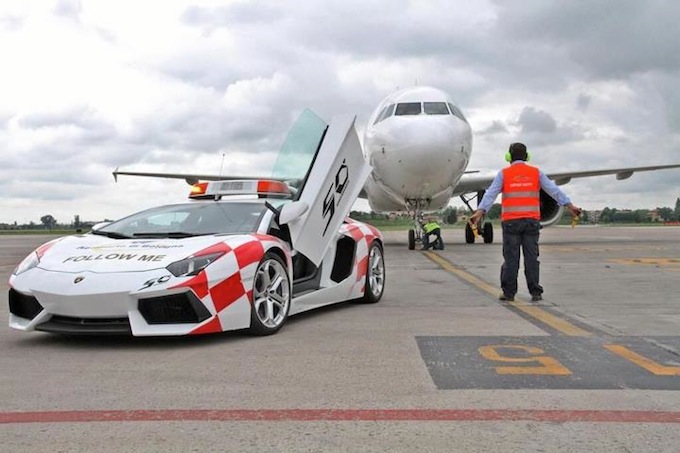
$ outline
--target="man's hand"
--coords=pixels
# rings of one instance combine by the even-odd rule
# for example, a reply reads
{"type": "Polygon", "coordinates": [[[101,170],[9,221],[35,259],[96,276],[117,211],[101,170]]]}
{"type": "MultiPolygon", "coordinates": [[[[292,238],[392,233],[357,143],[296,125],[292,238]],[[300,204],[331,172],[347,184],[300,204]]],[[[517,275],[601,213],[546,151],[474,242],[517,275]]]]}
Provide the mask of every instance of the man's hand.
{"type": "Polygon", "coordinates": [[[476,225],[483,216],[484,215],[484,211],[480,209],[478,209],[469,217],[468,222],[471,226],[476,226],[476,225]]]}
{"type": "Polygon", "coordinates": [[[581,209],[577,207],[572,203],[569,203],[564,206],[569,210],[573,217],[579,217],[581,213],[581,209]]]}

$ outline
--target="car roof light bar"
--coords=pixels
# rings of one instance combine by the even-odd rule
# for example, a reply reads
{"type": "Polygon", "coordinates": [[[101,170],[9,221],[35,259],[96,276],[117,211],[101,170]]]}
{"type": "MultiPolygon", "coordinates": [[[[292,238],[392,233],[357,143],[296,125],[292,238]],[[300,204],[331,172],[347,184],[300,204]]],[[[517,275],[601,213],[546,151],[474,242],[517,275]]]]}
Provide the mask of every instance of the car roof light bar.
{"type": "Polygon", "coordinates": [[[261,197],[291,198],[292,194],[288,186],[283,182],[275,180],[227,180],[223,181],[215,181],[203,182],[193,185],[188,198],[193,199],[219,198],[223,196],[240,195],[257,195],[261,197]]]}

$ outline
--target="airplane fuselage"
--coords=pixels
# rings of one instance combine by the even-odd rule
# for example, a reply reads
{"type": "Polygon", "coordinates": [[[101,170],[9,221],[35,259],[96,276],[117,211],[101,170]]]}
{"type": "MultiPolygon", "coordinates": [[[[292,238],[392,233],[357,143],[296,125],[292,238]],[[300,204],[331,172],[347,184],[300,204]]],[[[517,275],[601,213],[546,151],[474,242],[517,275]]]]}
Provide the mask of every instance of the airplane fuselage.
{"type": "Polygon", "coordinates": [[[416,87],[397,92],[384,99],[372,114],[366,129],[364,140],[364,151],[374,170],[365,187],[371,208],[376,211],[437,210],[448,204],[459,181],[466,169],[470,159],[472,144],[471,128],[463,115],[445,92],[429,87],[416,87]]]}

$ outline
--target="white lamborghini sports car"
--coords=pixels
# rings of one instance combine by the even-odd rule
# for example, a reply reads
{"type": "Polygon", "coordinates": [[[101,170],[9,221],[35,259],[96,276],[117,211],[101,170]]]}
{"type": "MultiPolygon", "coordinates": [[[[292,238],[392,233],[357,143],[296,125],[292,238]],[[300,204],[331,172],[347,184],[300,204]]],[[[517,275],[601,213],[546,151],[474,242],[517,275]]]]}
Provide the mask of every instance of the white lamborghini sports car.
{"type": "Polygon", "coordinates": [[[346,217],[370,171],[361,152],[352,117],[336,117],[329,126],[315,121],[312,134],[308,126],[290,132],[288,142],[289,155],[278,158],[288,166],[302,148],[310,148],[307,170],[293,190],[283,180],[229,179],[199,183],[192,188],[192,201],[148,209],[80,235],[59,238],[42,245],[18,265],[9,280],[10,326],[18,330],[94,334],[128,334],[139,336],[200,334],[245,329],[257,335],[273,334],[282,327],[290,315],[342,301],[358,299],[371,304],[380,300],[386,285],[382,235],[375,228],[346,217]]]}

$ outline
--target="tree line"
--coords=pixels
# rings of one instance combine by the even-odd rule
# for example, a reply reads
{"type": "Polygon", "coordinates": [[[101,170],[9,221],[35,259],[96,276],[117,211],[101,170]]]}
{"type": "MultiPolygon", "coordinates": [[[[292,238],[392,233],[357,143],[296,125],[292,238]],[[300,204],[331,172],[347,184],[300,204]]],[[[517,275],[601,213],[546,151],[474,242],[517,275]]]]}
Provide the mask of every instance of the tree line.
{"type": "MultiPolygon", "coordinates": [[[[680,197],[676,199],[675,208],[667,207],[657,207],[651,210],[647,209],[639,209],[635,210],[611,208],[606,207],[600,211],[584,211],[581,219],[581,223],[636,223],[675,222],[680,221],[680,197]]],[[[19,225],[16,221],[12,224],[0,223],[0,230],[38,230],[71,229],[79,230],[91,228],[95,222],[80,221],[80,215],[75,215],[73,221],[66,223],[59,223],[50,213],[40,217],[40,224],[33,222],[19,225]]],[[[384,213],[352,211],[349,216],[354,219],[374,224],[386,223],[410,223],[408,215],[403,214],[399,215],[384,213]]],[[[458,222],[459,218],[468,216],[470,211],[466,208],[449,206],[433,214],[446,224],[454,224],[458,222]]],[[[501,203],[494,203],[487,214],[487,218],[491,220],[501,219],[501,203]]],[[[568,221],[569,213],[565,212],[563,222],[568,221]]]]}
{"type": "Polygon", "coordinates": [[[90,228],[97,222],[87,221],[81,221],[80,216],[76,214],[71,222],[59,223],[55,217],[50,214],[46,214],[40,217],[40,224],[32,221],[28,222],[30,223],[20,224],[16,221],[12,224],[0,223],[0,230],[46,230],[50,231],[55,230],[85,230],[90,228]]]}
{"type": "MultiPolygon", "coordinates": [[[[584,210],[580,222],[585,223],[639,223],[672,222],[680,221],[680,197],[676,199],[675,208],[667,207],[657,207],[653,209],[638,209],[634,210],[613,208],[606,207],[601,210],[584,210]]],[[[354,219],[371,223],[386,223],[390,222],[399,223],[406,223],[410,222],[408,215],[404,214],[397,215],[384,213],[352,211],[350,215],[354,219]]],[[[467,218],[470,212],[467,208],[450,206],[433,214],[446,224],[456,224],[460,218],[467,218]]],[[[490,208],[486,217],[491,220],[499,220],[501,215],[501,203],[495,203],[490,208]]],[[[570,214],[565,211],[563,221],[567,223],[571,221],[570,214]]]]}

